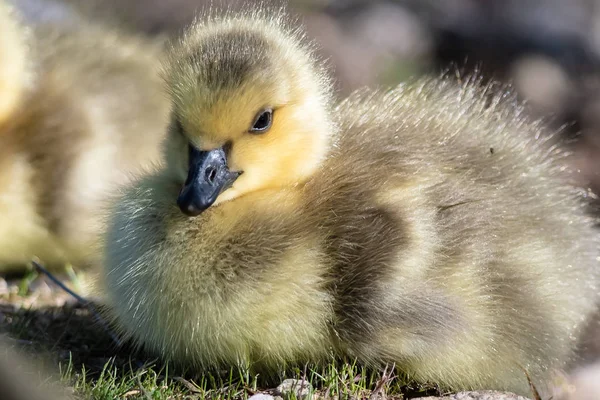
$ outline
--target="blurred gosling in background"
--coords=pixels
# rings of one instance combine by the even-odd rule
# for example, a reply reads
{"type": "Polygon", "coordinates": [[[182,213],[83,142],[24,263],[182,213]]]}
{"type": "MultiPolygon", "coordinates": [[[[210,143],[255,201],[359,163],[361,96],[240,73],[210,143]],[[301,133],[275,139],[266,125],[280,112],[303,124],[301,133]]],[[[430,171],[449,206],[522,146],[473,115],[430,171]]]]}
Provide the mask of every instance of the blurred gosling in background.
{"type": "Polygon", "coordinates": [[[129,181],[130,175],[160,160],[159,146],[166,128],[169,105],[158,77],[158,61],[162,48],[158,44],[92,23],[67,24],[47,22],[25,26],[17,12],[4,2],[0,0],[0,272],[22,269],[34,256],[50,267],[56,267],[68,262],[80,267],[97,263],[95,255],[98,237],[101,231],[104,202],[117,185],[129,181]]]}

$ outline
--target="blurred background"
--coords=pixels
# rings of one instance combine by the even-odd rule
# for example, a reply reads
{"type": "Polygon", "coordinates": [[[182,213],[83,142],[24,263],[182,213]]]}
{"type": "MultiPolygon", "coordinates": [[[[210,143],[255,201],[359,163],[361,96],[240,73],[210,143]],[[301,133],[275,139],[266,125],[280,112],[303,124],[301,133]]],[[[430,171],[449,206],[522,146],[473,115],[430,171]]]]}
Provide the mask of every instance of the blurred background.
{"type": "MultiPolygon", "coordinates": [[[[573,151],[572,163],[579,170],[582,183],[590,183],[596,193],[600,192],[600,0],[291,0],[287,2],[273,0],[261,2],[269,4],[288,4],[289,11],[299,16],[311,36],[319,42],[323,55],[329,59],[337,78],[341,95],[364,85],[392,85],[422,74],[438,74],[443,71],[460,71],[463,75],[476,70],[485,77],[511,84],[528,105],[529,112],[537,117],[543,117],[569,140],[573,151]]],[[[146,34],[166,37],[175,35],[192,20],[197,10],[205,9],[212,1],[202,0],[11,0],[32,22],[52,20],[67,24],[77,23],[79,16],[86,13],[146,34]]],[[[217,0],[211,4],[235,8],[254,2],[217,0]]]]}

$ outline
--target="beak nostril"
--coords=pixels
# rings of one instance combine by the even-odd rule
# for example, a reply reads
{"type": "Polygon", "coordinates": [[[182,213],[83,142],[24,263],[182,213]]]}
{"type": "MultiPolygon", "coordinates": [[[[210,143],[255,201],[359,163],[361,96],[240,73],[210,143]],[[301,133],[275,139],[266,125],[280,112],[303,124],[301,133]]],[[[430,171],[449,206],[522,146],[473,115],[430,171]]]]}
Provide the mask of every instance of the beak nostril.
{"type": "Polygon", "coordinates": [[[233,172],[229,170],[223,147],[207,151],[202,151],[190,146],[190,155],[188,173],[187,179],[180,192],[177,201],[178,206],[184,214],[191,216],[196,216],[212,206],[221,192],[228,189],[240,174],[240,172],[233,172]]]}
{"type": "Polygon", "coordinates": [[[216,177],[217,172],[216,169],[211,167],[206,170],[205,173],[206,180],[211,184],[213,184],[216,177]]]}

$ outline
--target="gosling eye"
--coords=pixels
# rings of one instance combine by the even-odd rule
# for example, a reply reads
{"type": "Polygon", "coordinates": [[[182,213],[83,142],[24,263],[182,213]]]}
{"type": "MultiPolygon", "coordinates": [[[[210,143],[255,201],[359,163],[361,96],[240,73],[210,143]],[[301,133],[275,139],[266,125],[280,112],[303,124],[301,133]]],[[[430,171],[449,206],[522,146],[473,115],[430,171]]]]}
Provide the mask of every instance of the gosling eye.
{"type": "Polygon", "coordinates": [[[257,116],[252,126],[249,130],[250,133],[257,134],[261,134],[267,131],[271,127],[273,118],[273,110],[267,109],[260,112],[257,116]]]}

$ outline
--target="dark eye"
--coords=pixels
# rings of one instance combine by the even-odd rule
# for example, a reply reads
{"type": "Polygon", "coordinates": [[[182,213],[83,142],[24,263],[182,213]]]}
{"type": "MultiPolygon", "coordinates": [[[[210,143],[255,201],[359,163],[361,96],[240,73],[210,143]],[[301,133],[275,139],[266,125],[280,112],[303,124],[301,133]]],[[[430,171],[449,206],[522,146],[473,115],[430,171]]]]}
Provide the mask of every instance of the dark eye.
{"type": "Polygon", "coordinates": [[[258,134],[266,132],[271,126],[273,118],[273,111],[270,109],[266,109],[258,114],[249,132],[258,134]]]}

